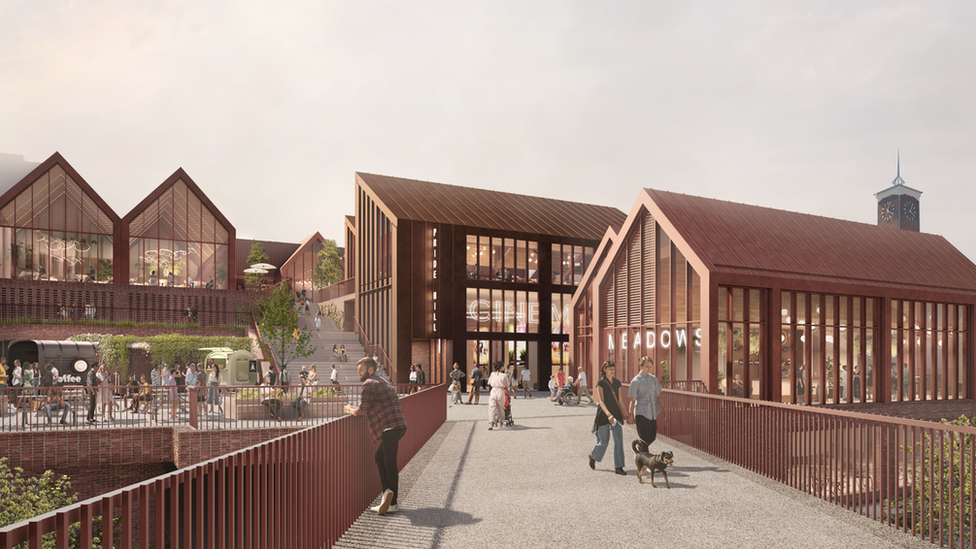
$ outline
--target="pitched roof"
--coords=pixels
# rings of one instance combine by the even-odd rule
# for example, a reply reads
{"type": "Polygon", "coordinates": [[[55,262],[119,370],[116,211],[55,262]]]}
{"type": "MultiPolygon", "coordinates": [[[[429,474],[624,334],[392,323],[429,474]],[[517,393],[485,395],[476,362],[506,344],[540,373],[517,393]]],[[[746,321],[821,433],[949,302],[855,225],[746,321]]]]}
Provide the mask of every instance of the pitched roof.
{"type": "Polygon", "coordinates": [[[400,219],[450,224],[462,226],[593,240],[601,240],[608,226],[621,225],[627,216],[616,208],[465,187],[371,174],[356,173],[357,180],[374,196],[394,222],[400,219]]]}
{"type": "Polygon", "coordinates": [[[299,257],[300,257],[313,242],[324,242],[325,240],[319,232],[315,232],[302,241],[291,255],[279,268],[284,270],[299,257]]]}
{"type": "MultiPolygon", "coordinates": [[[[110,220],[113,225],[119,222],[121,218],[114,211],[73,167],[64,158],[60,153],[56,151],[42,163],[38,164],[17,182],[4,189],[0,197],[0,208],[6,205],[34,183],[43,175],[55,166],[60,166],[65,172],[70,177],[110,220]]],[[[12,223],[12,220],[7,220],[3,223],[12,223]]]]}
{"type": "Polygon", "coordinates": [[[919,233],[843,220],[643,188],[643,193],[662,215],[654,215],[673,239],[679,239],[695,253],[709,271],[882,286],[922,288],[937,291],[976,291],[976,265],[940,235],[919,233]]]}

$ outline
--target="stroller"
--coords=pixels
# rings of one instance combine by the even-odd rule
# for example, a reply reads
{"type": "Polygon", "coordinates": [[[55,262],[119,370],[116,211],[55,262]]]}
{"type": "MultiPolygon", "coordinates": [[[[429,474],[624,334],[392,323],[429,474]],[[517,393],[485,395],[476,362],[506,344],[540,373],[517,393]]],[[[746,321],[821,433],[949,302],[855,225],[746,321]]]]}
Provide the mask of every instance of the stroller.
{"type": "Polygon", "coordinates": [[[573,380],[572,376],[569,376],[566,382],[557,394],[554,400],[557,404],[576,405],[580,403],[580,396],[573,392],[573,380]]]}
{"type": "Polygon", "coordinates": [[[511,411],[511,399],[509,391],[505,391],[505,395],[504,414],[505,416],[503,424],[506,427],[514,427],[514,422],[511,411]]]}

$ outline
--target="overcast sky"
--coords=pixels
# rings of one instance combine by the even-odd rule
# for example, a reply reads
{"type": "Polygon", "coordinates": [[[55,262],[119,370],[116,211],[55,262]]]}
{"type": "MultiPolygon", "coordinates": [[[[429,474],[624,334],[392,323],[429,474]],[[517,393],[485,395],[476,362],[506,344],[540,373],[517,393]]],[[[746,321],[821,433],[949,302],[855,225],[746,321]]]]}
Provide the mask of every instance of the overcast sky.
{"type": "Polygon", "coordinates": [[[904,181],[921,192],[921,230],[943,235],[970,258],[976,260],[976,232],[971,230],[976,191],[976,2],[870,2],[817,0],[809,2],[421,1],[84,1],[6,0],[0,3],[0,150],[39,163],[58,150],[122,217],[179,166],[184,168],[245,238],[298,242],[316,230],[342,244],[343,215],[354,213],[354,172],[360,171],[614,206],[628,213],[642,186],[871,223],[876,223],[875,193],[890,186],[899,147],[904,181]]]}

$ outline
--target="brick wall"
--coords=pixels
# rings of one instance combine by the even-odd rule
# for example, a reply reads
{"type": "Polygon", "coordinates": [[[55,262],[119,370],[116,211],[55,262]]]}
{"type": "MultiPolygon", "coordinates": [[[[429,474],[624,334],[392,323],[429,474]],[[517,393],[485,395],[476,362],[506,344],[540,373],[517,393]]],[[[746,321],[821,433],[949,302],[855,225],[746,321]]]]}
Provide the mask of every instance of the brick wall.
{"type": "Polygon", "coordinates": [[[171,470],[174,463],[179,469],[283,435],[297,429],[291,428],[258,429],[235,431],[197,431],[187,427],[158,427],[154,428],[63,431],[0,434],[0,456],[8,457],[8,467],[22,467],[28,475],[41,475],[46,469],[70,476],[73,488],[82,500],[157,476],[171,470]]]}
{"type": "Polygon", "coordinates": [[[116,335],[131,335],[148,337],[161,334],[178,333],[182,335],[217,336],[246,337],[246,330],[241,330],[218,328],[206,328],[180,329],[153,327],[108,326],[91,326],[82,324],[68,325],[22,324],[0,324],[1,338],[5,340],[64,340],[73,335],[92,333],[104,333],[116,335]]]}
{"type": "Polygon", "coordinates": [[[196,322],[203,326],[222,326],[238,323],[237,313],[240,308],[249,304],[260,294],[253,292],[146,286],[8,279],[0,279],[0,319],[28,318],[32,319],[65,320],[62,309],[75,311],[74,318],[80,321],[84,319],[86,310],[92,310],[95,319],[114,322],[129,321],[140,323],[162,323],[179,324],[187,321],[186,309],[196,310],[196,322]],[[85,309],[88,304],[93,309],[85,309]]]}
{"type": "Polygon", "coordinates": [[[199,431],[186,428],[181,428],[174,433],[174,445],[177,467],[183,468],[281,436],[299,429],[297,428],[277,428],[242,430],[228,430],[217,433],[210,431],[199,431]]]}
{"type": "Polygon", "coordinates": [[[951,420],[963,415],[970,417],[976,416],[976,400],[966,399],[956,400],[921,401],[890,403],[872,403],[837,405],[826,405],[821,407],[825,408],[889,416],[920,420],[937,422],[944,418],[951,420]]]}

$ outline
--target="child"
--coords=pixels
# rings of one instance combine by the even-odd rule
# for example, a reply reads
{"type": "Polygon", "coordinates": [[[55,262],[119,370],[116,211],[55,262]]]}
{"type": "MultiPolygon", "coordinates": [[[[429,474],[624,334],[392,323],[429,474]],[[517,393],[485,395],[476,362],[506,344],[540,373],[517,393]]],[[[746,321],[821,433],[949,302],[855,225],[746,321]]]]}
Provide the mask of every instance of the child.
{"type": "Polygon", "coordinates": [[[456,379],[452,384],[450,390],[452,394],[453,399],[452,404],[461,404],[461,394],[459,382],[456,379]]]}

